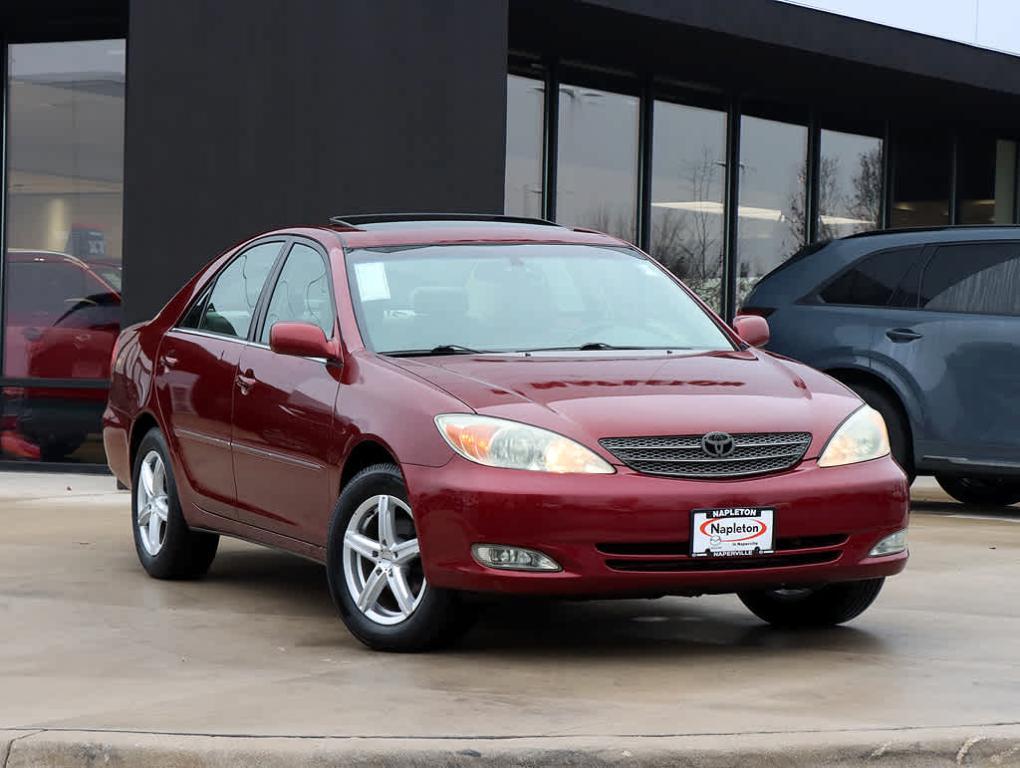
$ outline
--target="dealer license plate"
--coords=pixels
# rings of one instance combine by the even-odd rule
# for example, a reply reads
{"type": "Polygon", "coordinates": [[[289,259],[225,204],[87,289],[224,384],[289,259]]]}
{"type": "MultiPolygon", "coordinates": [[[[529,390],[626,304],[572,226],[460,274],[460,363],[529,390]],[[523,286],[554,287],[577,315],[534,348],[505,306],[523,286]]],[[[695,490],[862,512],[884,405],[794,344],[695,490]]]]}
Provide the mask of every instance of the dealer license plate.
{"type": "Polygon", "coordinates": [[[692,510],[692,522],[691,557],[750,556],[774,553],[774,508],[731,507],[727,508],[692,510]]]}

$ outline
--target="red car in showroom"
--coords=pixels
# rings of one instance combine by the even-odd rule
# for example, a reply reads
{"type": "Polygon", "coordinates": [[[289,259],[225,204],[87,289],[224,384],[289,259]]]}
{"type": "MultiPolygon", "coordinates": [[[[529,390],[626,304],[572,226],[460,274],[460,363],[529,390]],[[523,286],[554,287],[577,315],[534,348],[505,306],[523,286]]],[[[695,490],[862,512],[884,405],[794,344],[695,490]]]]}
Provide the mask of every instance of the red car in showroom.
{"type": "Polygon", "coordinates": [[[97,428],[106,403],[106,390],[89,385],[109,380],[111,354],[120,330],[121,302],[117,264],[91,263],[65,253],[37,250],[11,249],[7,251],[6,322],[4,340],[4,372],[7,377],[24,380],[24,386],[9,387],[1,393],[0,442],[4,454],[35,460],[60,461],[75,452],[97,428]],[[47,385],[53,381],[84,381],[81,388],[54,387],[47,385]]]}
{"type": "Polygon", "coordinates": [[[510,217],[381,215],[336,218],[330,226],[273,231],[229,250],[194,277],[152,321],[125,329],[117,344],[103,434],[110,467],[132,489],[132,530],[141,565],[155,578],[195,578],[211,567],[220,533],[288,550],[325,563],[332,597],[349,630],[373,649],[410,650],[438,645],[465,629],[480,593],[568,597],[647,597],[735,592],[756,615],[779,626],[832,625],[852,619],[871,604],[886,578],[904,569],[909,486],[891,457],[883,419],[845,386],[803,365],[762,352],[769,330],[763,317],[743,317],[732,330],[654,260],[621,240],[599,233],[510,217]]]}

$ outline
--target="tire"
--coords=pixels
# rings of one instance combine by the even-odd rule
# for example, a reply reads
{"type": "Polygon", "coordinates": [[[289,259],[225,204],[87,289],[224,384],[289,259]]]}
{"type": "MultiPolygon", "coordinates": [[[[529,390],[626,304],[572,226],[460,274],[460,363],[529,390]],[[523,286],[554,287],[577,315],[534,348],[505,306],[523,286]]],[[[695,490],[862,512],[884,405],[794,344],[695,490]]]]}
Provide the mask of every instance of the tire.
{"type": "Polygon", "coordinates": [[[936,475],[936,480],[946,493],[962,503],[983,506],[1007,506],[1020,502],[1020,481],[993,477],[942,475],[936,475]]]}
{"type": "Polygon", "coordinates": [[[380,463],[360,471],[343,489],[332,514],[327,543],[327,574],[330,593],[341,619],[357,639],[374,651],[413,652],[436,648],[451,642],[465,632],[471,623],[473,611],[456,592],[432,587],[425,579],[406,487],[398,466],[380,463]],[[364,596],[371,584],[373,594],[360,608],[355,595],[364,596]],[[389,518],[388,533],[380,534],[378,522],[389,518]],[[349,533],[352,538],[363,549],[357,550],[347,541],[349,533]]]}
{"type": "Polygon", "coordinates": [[[737,595],[751,612],[771,625],[790,628],[827,627],[845,623],[855,618],[868,608],[877,597],[884,583],[884,578],[863,581],[835,583],[812,589],[766,590],[742,592],[737,595]]]}
{"type": "Polygon", "coordinates": [[[915,480],[916,474],[909,425],[901,407],[892,397],[876,388],[866,384],[853,383],[848,385],[862,400],[881,414],[887,426],[892,456],[907,475],[910,483],[915,480]]]}
{"type": "Polygon", "coordinates": [[[159,579],[194,579],[202,576],[208,571],[216,554],[219,538],[216,534],[192,531],[184,520],[177,491],[169,450],[164,437],[158,428],[152,428],[143,438],[137,451],[132,473],[133,482],[132,499],[132,528],[136,552],[143,567],[151,577],[159,579]],[[142,478],[145,471],[150,473],[150,479],[142,478]],[[162,480],[158,468],[162,466],[162,480]]]}

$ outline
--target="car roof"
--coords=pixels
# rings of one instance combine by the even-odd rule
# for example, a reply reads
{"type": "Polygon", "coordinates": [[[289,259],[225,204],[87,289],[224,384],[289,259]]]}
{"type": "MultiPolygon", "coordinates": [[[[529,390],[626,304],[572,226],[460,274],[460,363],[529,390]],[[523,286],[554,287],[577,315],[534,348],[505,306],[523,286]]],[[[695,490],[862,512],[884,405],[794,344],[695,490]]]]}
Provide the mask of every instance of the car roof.
{"type": "Polygon", "coordinates": [[[37,262],[58,261],[63,261],[70,262],[83,267],[87,267],[87,263],[82,259],[73,255],[61,252],[45,250],[39,250],[16,248],[12,248],[7,250],[8,258],[12,261],[33,261],[37,262]]]}
{"type": "Polygon", "coordinates": [[[545,220],[511,216],[463,213],[422,213],[400,214],[385,213],[333,217],[329,223],[318,228],[334,232],[348,249],[430,244],[479,243],[537,243],[578,244],[615,247],[630,246],[624,240],[590,229],[564,226],[545,220]]]}
{"type": "Polygon", "coordinates": [[[1020,226],[1014,225],[946,225],[940,226],[877,230],[858,233],[831,241],[832,244],[843,244],[860,245],[869,249],[875,246],[884,247],[891,244],[915,244],[922,245],[932,243],[983,240],[1007,240],[1020,238],[1020,226]]]}

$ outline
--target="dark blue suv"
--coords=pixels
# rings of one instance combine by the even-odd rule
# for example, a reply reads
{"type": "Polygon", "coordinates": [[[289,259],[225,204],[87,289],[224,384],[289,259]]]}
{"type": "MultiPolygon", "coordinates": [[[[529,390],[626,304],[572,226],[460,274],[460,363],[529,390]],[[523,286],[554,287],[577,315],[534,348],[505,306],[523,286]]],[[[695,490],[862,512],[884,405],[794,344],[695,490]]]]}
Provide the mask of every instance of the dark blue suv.
{"type": "Polygon", "coordinates": [[[946,491],[959,500],[979,504],[1009,504],[1020,501],[1020,227],[949,227],[868,233],[807,246],[759,282],[740,312],[767,317],[772,333],[769,350],[802,361],[839,379],[884,415],[888,426],[894,455],[908,474],[933,474],[946,491]]]}

